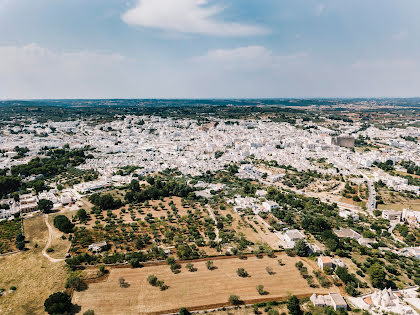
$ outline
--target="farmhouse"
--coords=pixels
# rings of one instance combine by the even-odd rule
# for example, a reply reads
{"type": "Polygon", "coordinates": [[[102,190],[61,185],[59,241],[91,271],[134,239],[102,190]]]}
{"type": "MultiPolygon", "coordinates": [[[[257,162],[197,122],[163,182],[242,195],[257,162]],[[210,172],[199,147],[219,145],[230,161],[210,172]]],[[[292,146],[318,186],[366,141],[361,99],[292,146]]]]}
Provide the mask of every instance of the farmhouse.
{"type": "Polygon", "coordinates": [[[344,262],[340,259],[336,258],[332,258],[327,256],[319,256],[317,261],[318,265],[321,270],[324,270],[324,268],[329,268],[333,269],[337,267],[344,267],[346,266],[344,262]]]}
{"type": "Polygon", "coordinates": [[[382,217],[387,220],[392,221],[396,221],[400,222],[402,213],[398,211],[390,210],[384,210],[382,213],[382,217]]]}
{"type": "Polygon", "coordinates": [[[288,247],[292,247],[294,246],[296,241],[300,239],[304,239],[306,237],[298,230],[294,229],[292,230],[287,230],[283,235],[284,240],[287,244],[288,247]]]}
{"type": "Polygon", "coordinates": [[[344,228],[346,229],[334,230],[334,233],[340,238],[350,238],[358,240],[359,239],[362,237],[360,234],[349,228],[344,228]]]}
{"type": "Polygon", "coordinates": [[[272,201],[266,201],[262,203],[263,211],[266,212],[271,212],[271,211],[279,208],[279,206],[276,202],[272,201]]]}
{"type": "Polygon", "coordinates": [[[96,253],[101,252],[106,249],[108,245],[106,241],[101,241],[103,242],[92,243],[94,244],[89,245],[88,250],[89,250],[96,253]]]}
{"type": "Polygon", "coordinates": [[[333,268],[333,265],[332,258],[327,256],[322,256],[318,257],[318,265],[321,270],[324,270],[324,268],[333,268]]]}
{"type": "Polygon", "coordinates": [[[327,295],[318,295],[314,293],[310,298],[310,300],[313,304],[315,306],[323,307],[330,306],[334,308],[334,310],[343,309],[347,309],[347,304],[343,297],[340,294],[336,293],[330,293],[327,295]]]}

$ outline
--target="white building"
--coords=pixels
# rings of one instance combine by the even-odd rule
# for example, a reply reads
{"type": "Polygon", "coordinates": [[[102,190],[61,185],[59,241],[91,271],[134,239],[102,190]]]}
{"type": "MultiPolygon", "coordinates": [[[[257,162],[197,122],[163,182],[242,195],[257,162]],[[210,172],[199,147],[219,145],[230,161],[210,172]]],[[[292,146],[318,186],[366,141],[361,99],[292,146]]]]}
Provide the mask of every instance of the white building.
{"type": "Polygon", "coordinates": [[[310,300],[313,304],[314,306],[319,307],[324,307],[329,306],[334,308],[334,310],[342,309],[346,310],[347,308],[347,304],[343,297],[340,294],[336,293],[330,293],[327,295],[318,295],[314,293],[310,298],[310,300]]]}
{"type": "Polygon", "coordinates": [[[279,206],[276,202],[269,200],[271,201],[266,201],[262,203],[262,207],[264,212],[270,212],[279,208],[279,206]]]}

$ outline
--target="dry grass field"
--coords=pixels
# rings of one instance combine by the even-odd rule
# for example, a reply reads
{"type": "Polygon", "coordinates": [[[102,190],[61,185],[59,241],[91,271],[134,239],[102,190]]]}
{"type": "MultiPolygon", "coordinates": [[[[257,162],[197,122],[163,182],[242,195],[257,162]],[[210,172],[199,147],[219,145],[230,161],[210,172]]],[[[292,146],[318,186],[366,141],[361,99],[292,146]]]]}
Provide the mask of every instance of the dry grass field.
{"type": "Polygon", "coordinates": [[[0,258],[0,288],[8,289],[12,286],[16,286],[17,290],[13,293],[0,297],[0,314],[20,315],[27,314],[44,314],[43,302],[52,293],[64,289],[64,285],[66,277],[66,272],[64,268],[64,262],[56,263],[51,263],[42,254],[42,250],[46,244],[48,236],[48,231],[43,217],[36,217],[24,220],[24,224],[26,239],[30,242],[26,244],[28,251],[0,258]],[[37,243],[37,248],[34,247],[37,243]]]}
{"type": "MultiPolygon", "coordinates": [[[[197,272],[188,272],[183,263],[181,273],[175,274],[171,272],[169,266],[164,265],[156,266],[150,266],[139,269],[121,268],[112,269],[106,280],[96,283],[91,283],[86,291],[74,293],[72,302],[82,307],[82,312],[92,308],[97,314],[135,314],[162,313],[170,311],[176,311],[182,307],[195,307],[206,306],[210,308],[214,305],[219,305],[227,302],[231,294],[239,295],[244,302],[259,299],[278,299],[292,294],[301,295],[308,295],[314,292],[323,293],[340,291],[336,287],[326,288],[310,288],[307,283],[301,276],[294,265],[300,259],[281,255],[276,258],[265,257],[261,259],[250,257],[246,260],[241,260],[237,258],[214,260],[214,265],[218,268],[211,271],[206,268],[204,261],[194,262],[197,272]],[[165,281],[169,288],[165,291],[161,291],[147,283],[147,277],[152,274],[165,281]],[[250,276],[246,278],[242,278],[237,275],[236,270],[241,267],[246,269],[250,276]],[[262,296],[257,293],[256,286],[262,284],[270,294],[262,296]],[[124,278],[130,285],[126,288],[120,288],[119,283],[119,278],[124,278]],[[265,267],[271,267],[276,274],[269,275],[265,267]],[[284,261],[285,266],[280,266],[276,260],[280,258],[284,261]]],[[[305,263],[311,275],[313,267],[305,263]]]]}
{"type": "Polygon", "coordinates": [[[52,228],[52,230],[51,243],[49,247],[53,249],[54,251],[47,254],[51,257],[54,258],[61,259],[65,258],[65,256],[70,247],[71,243],[68,239],[62,239],[63,233],[54,227],[54,218],[56,215],[63,214],[67,215],[71,221],[71,217],[72,216],[67,213],[59,213],[54,215],[50,215],[48,219],[49,223],[52,228]]]}

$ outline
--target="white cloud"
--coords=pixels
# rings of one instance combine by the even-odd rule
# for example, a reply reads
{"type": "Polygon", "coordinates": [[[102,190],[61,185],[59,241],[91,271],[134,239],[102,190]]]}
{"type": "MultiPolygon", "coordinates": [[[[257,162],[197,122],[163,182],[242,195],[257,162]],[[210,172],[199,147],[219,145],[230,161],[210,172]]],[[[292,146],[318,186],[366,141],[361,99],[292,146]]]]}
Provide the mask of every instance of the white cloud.
{"type": "Polygon", "coordinates": [[[224,36],[244,36],[265,34],[269,31],[261,26],[238,23],[220,21],[215,17],[225,9],[217,5],[209,5],[210,0],[138,0],[137,4],[134,8],[130,9],[122,15],[123,21],[128,24],[161,29],[168,31],[173,31],[185,33],[191,33],[224,36]]]}
{"type": "Polygon", "coordinates": [[[262,46],[247,46],[231,49],[221,49],[211,50],[205,55],[193,58],[193,61],[203,64],[211,64],[211,67],[218,66],[227,69],[250,70],[254,70],[266,68],[277,68],[282,66],[295,64],[300,62],[306,57],[306,53],[299,53],[288,55],[276,55],[270,50],[262,46]]]}

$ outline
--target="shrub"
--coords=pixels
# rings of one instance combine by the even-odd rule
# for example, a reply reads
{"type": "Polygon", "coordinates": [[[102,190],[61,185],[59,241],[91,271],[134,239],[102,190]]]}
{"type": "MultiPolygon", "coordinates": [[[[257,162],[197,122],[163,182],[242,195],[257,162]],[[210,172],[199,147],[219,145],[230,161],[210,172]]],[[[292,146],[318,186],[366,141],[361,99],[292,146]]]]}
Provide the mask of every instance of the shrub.
{"type": "Polygon", "coordinates": [[[189,262],[186,266],[187,269],[191,272],[192,272],[196,271],[196,267],[195,269],[194,264],[190,263],[189,262]]]}
{"type": "Polygon", "coordinates": [[[256,288],[258,293],[261,295],[267,295],[268,293],[268,292],[264,290],[264,286],[262,285],[258,285],[256,288]]]}
{"type": "Polygon", "coordinates": [[[154,275],[149,275],[147,279],[148,283],[153,286],[156,286],[157,284],[158,278],[154,275]]]}
{"type": "Polygon", "coordinates": [[[248,277],[249,275],[245,269],[243,268],[238,268],[237,271],[238,276],[243,277],[248,277]]]}
{"type": "Polygon", "coordinates": [[[207,269],[209,270],[213,270],[215,267],[213,261],[207,261],[206,264],[207,269]]]}
{"type": "Polygon", "coordinates": [[[241,304],[242,301],[241,301],[239,296],[235,295],[230,295],[229,300],[228,299],[229,303],[231,303],[233,305],[237,305],[241,304]]]}

